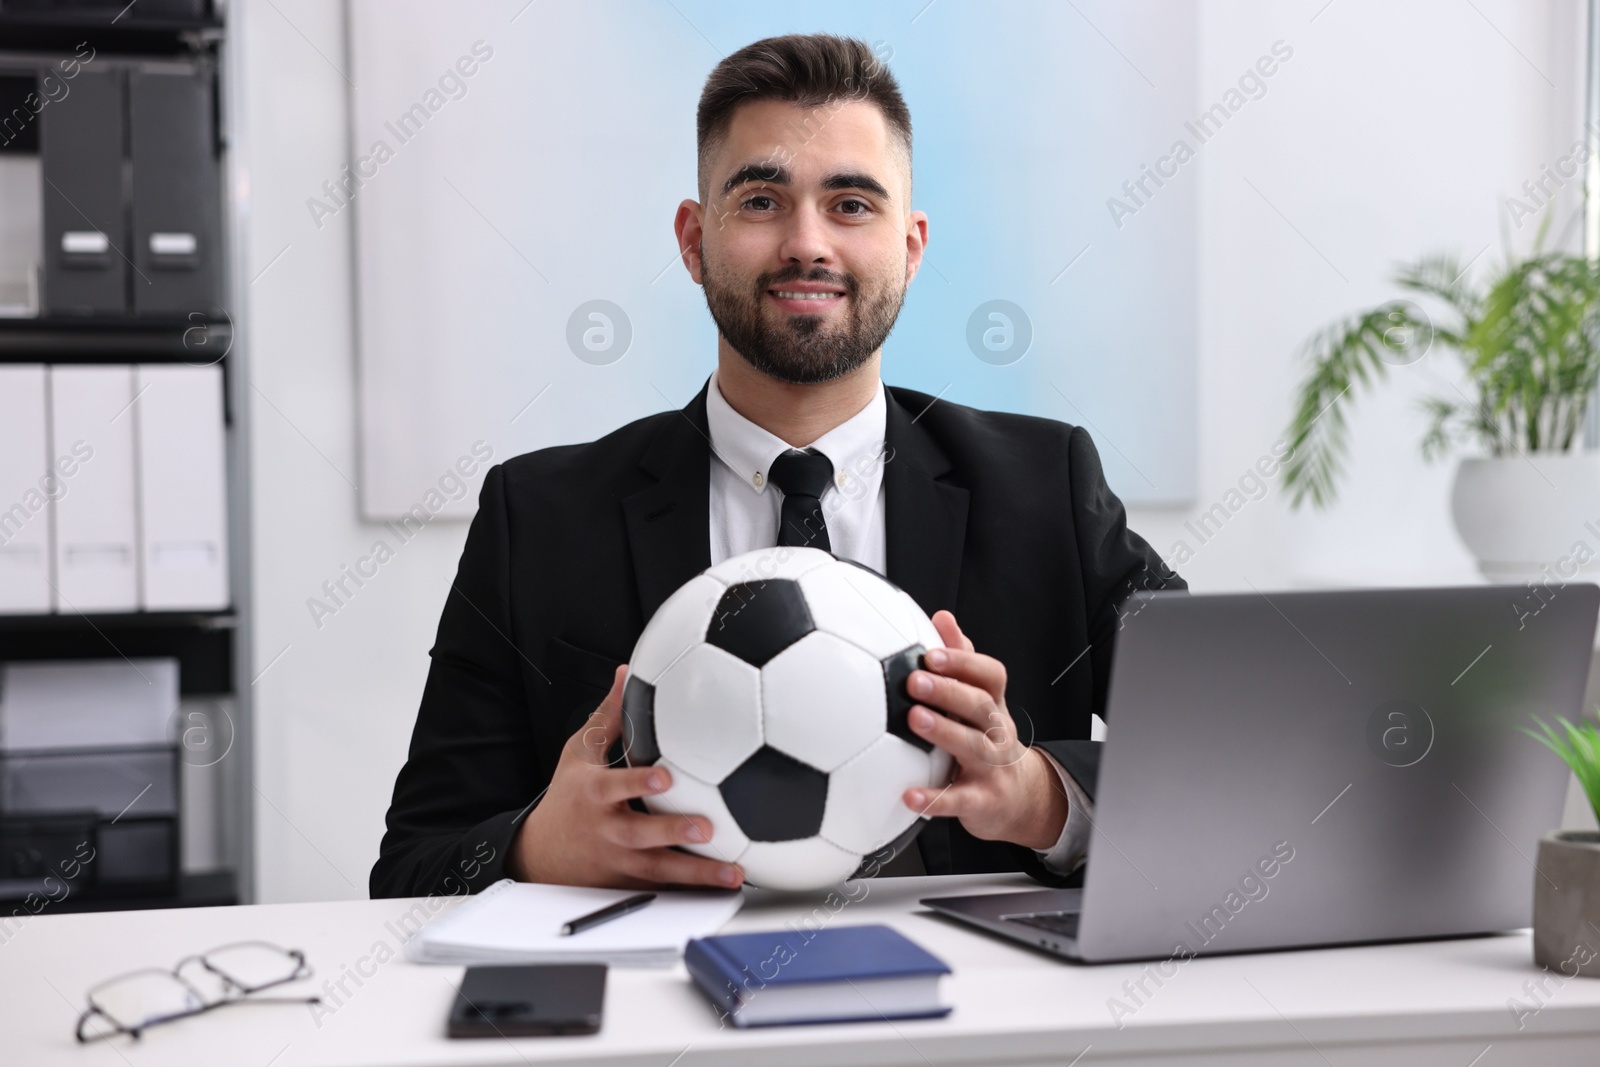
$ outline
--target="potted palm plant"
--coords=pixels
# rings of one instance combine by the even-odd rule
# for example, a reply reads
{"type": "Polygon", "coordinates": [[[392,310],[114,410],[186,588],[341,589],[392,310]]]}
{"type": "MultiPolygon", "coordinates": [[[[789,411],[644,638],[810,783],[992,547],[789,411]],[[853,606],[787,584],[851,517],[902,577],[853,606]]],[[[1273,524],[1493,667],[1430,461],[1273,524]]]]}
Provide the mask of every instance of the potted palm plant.
{"type": "MultiPolygon", "coordinates": [[[[1537,964],[1557,970],[1566,977],[1600,975],[1600,831],[1552,831],[1541,840],[1538,852],[1534,902],[1534,957],[1537,964]]],[[[1600,820],[1600,728],[1589,722],[1578,727],[1563,718],[1560,732],[1539,720],[1540,731],[1526,731],[1561,757],[1574,772],[1600,820]]]]}
{"type": "Polygon", "coordinates": [[[1329,326],[1306,342],[1311,367],[1300,388],[1288,436],[1293,447],[1283,471],[1292,506],[1332,504],[1347,445],[1347,416],[1357,385],[1366,390],[1386,379],[1390,369],[1418,363],[1436,346],[1456,352],[1467,381],[1423,400],[1427,420],[1421,443],[1424,456],[1433,461],[1460,445],[1475,445],[1484,454],[1460,460],[1452,489],[1452,512],[1457,530],[1485,576],[1496,581],[1560,581],[1600,572],[1600,454],[1578,450],[1586,407],[1600,371],[1600,268],[1581,257],[1539,250],[1539,242],[1529,257],[1511,261],[1478,286],[1466,281],[1466,269],[1450,256],[1429,257],[1400,267],[1394,282],[1439,309],[1438,320],[1415,301],[1399,298],[1329,326]]]}

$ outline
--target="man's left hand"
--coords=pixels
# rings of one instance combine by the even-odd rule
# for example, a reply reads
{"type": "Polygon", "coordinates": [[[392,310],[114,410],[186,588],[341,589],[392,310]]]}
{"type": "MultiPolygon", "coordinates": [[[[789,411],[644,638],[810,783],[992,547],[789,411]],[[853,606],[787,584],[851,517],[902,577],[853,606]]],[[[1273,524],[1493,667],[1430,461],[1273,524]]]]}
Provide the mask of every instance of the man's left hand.
{"type": "Polygon", "coordinates": [[[947,648],[927,650],[923,659],[927,669],[914,670],[906,681],[908,693],[915,702],[908,715],[909,727],[918,735],[951,754],[957,765],[953,781],[943,789],[907,789],[902,800],[919,815],[956,817],[967,831],[981,839],[1008,841],[1044,852],[1058,841],[1068,814],[1068,801],[1057,773],[1044,753],[1022,742],[1005,702],[1006,669],[998,659],[975,651],[972,641],[963,634],[951,612],[941,609],[931,617],[947,648]]]}

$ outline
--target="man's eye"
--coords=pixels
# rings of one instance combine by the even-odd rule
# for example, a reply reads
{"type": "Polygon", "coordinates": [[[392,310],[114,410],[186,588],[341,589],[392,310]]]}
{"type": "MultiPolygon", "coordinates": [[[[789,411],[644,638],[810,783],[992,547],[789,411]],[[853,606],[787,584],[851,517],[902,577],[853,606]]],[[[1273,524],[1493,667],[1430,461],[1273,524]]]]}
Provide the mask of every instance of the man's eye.
{"type": "Polygon", "coordinates": [[[771,197],[764,195],[757,195],[749,198],[745,201],[743,206],[748,207],[753,207],[757,210],[767,210],[767,207],[762,205],[770,205],[774,202],[771,197]]]}
{"type": "Polygon", "coordinates": [[[844,209],[853,205],[860,210],[846,210],[842,212],[849,215],[856,215],[863,214],[870,211],[870,205],[858,199],[850,199],[840,203],[839,208],[844,209]]]}

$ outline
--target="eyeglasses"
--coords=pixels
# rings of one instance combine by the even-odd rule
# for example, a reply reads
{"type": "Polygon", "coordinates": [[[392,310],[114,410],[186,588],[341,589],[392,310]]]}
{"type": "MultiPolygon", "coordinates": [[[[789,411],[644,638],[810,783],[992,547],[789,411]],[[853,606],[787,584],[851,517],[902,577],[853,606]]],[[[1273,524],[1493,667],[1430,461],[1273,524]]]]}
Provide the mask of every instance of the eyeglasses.
{"type": "Polygon", "coordinates": [[[146,1028],[234,1003],[320,1003],[320,997],[254,997],[254,993],[308,977],[313,973],[302,952],[259,941],[232,943],[182,960],[170,970],[144,969],[113,978],[90,989],[87,995],[88,1006],[78,1019],[76,1034],[78,1042],[88,1042],[124,1033],[137,1039],[146,1028]]]}

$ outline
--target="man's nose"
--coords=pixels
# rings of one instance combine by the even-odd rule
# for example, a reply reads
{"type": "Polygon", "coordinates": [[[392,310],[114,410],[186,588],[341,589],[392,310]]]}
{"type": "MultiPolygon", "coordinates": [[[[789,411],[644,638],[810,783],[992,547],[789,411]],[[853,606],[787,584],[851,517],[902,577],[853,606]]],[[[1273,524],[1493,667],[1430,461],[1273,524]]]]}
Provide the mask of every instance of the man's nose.
{"type": "Polygon", "coordinates": [[[802,207],[793,213],[779,251],[785,262],[795,262],[805,265],[833,263],[833,251],[827,236],[825,223],[817,209],[810,207],[802,207]]]}

